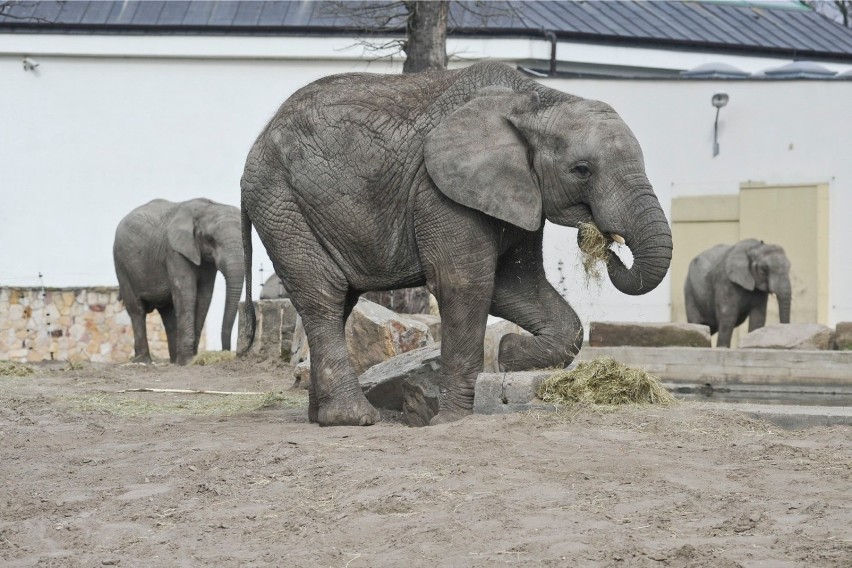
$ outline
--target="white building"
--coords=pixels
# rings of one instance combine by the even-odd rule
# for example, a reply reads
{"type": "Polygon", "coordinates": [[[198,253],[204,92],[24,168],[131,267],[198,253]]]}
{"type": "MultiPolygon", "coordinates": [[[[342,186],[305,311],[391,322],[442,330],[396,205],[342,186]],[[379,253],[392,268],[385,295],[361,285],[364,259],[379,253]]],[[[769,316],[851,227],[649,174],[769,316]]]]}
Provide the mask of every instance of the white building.
{"type": "MultiPolygon", "coordinates": [[[[852,319],[852,265],[843,244],[852,238],[852,226],[845,218],[852,210],[852,79],[852,32],[793,4],[683,2],[561,3],[512,3],[521,13],[520,22],[489,21],[449,40],[453,67],[489,57],[539,72],[548,70],[552,44],[541,32],[545,20],[555,32],[557,76],[540,80],[548,86],[610,103],[632,127],[644,149],[649,178],[675,227],[675,267],[660,287],[646,296],[626,297],[606,284],[587,288],[576,267],[579,258],[573,229],[547,227],[545,250],[548,272],[584,320],[666,321],[679,315],[678,263],[708,238],[707,247],[742,234],[779,242],[815,263],[793,279],[801,297],[814,298],[814,310],[792,315],[829,324],[852,319]],[[790,64],[796,57],[810,60],[829,72],[822,78],[804,78],[795,70],[785,79],[751,75],[790,64]],[[708,63],[724,63],[743,71],[746,78],[686,78],[680,73],[708,63]],[[739,203],[758,182],[766,185],[779,211],[745,200],[765,218],[758,224],[739,203]],[[718,113],[719,156],[712,156],[716,110],[710,103],[713,93],[728,93],[730,102],[718,113]],[[694,203],[681,197],[728,196],[727,200],[694,203]],[[809,193],[791,205],[788,185],[809,193]],[[802,213],[813,201],[814,215],[802,213]],[[693,213],[705,209],[707,219],[693,213]]],[[[202,196],[239,207],[239,181],[247,151],[263,126],[284,99],[304,84],[326,75],[351,71],[400,72],[400,60],[372,60],[345,26],[318,25],[317,3],[199,2],[42,2],[14,19],[0,17],[0,285],[36,285],[63,286],[116,284],[111,252],[115,225],[129,210],[158,196],[176,201],[202,196]]],[[[221,277],[208,320],[208,346],[217,347],[224,294],[221,277]]],[[[272,266],[256,241],[253,298],[272,266]]]]}

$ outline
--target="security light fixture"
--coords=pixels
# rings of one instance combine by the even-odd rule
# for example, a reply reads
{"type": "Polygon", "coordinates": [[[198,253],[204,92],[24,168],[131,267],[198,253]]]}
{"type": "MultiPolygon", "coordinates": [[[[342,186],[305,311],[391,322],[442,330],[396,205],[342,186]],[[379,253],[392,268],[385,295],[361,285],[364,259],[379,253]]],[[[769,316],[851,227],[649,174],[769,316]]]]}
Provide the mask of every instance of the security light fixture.
{"type": "Polygon", "coordinates": [[[34,71],[39,65],[39,63],[29,57],[24,57],[22,61],[24,71],[34,71]]]}
{"type": "Polygon", "coordinates": [[[711,101],[712,105],[716,108],[716,115],[714,125],[714,132],[713,155],[714,157],[719,154],[718,133],[718,123],[719,111],[729,102],[729,96],[725,93],[717,93],[712,96],[711,101]]]}

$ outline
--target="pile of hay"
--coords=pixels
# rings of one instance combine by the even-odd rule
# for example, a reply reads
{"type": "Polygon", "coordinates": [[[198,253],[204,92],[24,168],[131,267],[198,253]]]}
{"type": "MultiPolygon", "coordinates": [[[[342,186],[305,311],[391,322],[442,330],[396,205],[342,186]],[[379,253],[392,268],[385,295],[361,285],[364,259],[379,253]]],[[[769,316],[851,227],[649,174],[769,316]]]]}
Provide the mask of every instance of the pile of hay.
{"type": "Polygon", "coordinates": [[[539,387],[538,396],[543,401],[557,404],[570,405],[581,402],[603,405],[646,404],[666,405],[675,402],[674,397],[665,389],[657,378],[643,370],[631,368],[616,361],[609,356],[590,361],[579,363],[575,369],[559,371],[544,381],[539,387]]]}
{"type": "Polygon", "coordinates": [[[588,279],[599,283],[602,279],[602,271],[599,261],[603,262],[604,266],[608,262],[610,254],[609,247],[613,240],[602,233],[594,223],[590,222],[583,222],[578,225],[578,229],[580,234],[580,242],[579,244],[582,255],[582,262],[584,270],[588,279]]]}
{"type": "Polygon", "coordinates": [[[33,368],[28,364],[4,360],[0,360],[0,376],[23,377],[32,375],[34,372],[33,368]]]}
{"type": "Polygon", "coordinates": [[[198,354],[193,361],[192,365],[205,366],[218,364],[233,360],[236,354],[232,351],[203,351],[198,354]]]}

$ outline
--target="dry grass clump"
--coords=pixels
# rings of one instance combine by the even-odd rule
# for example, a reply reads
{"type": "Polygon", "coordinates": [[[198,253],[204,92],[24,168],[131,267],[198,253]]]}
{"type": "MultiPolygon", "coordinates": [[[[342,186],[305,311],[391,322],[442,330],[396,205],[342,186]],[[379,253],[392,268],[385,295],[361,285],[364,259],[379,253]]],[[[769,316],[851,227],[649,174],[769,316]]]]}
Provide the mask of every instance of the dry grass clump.
{"type": "Polygon", "coordinates": [[[559,371],[541,383],[538,393],[539,397],[546,402],[568,405],[583,402],[601,405],[648,404],[668,405],[676,400],[663,386],[658,379],[644,370],[632,368],[620,363],[608,356],[590,361],[579,363],[575,369],[559,371]]]}
{"type": "Polygon", "coordinates": [[[192,364],[200,366],[206,366],[218,364],[230,361],[235,358],[235,352],[231,351],[202,351],[196,356],[192,364]]]}
{"type": "Polygon", "coordinates": [[[23,377],[32,375],[34,371],[30,365],[23,363],[5,360],[0,360],[0,376],[17,377],[23,377]]]}
{"type": "Polygon", "coordinates": [[[609,247],[613,241],[601,232],[595,224],[591,222],[582,222],[577,226],[580,233],[580,248],[582,255],[582,262],[584,270],[588,279],[599,283],[602,279],[602,271],[599,261],[603,261],[604,265],[608,262],[610,254],[609,247]]]}
{"type": "Polygon", "coordinates": [[[294,394],[275,392],[254,394],[204,395],[193,395],[189,397],[167,397],[160,396],[120,397],[110,394],[70,397],[66,399],[80,412],[104,412],[123,417],[135,417],[158,414],[173,414],[202,416],[221,415],[227,416],[252,412],[269,407],[294,408],[307,407],[307,392],[294,394]]]}

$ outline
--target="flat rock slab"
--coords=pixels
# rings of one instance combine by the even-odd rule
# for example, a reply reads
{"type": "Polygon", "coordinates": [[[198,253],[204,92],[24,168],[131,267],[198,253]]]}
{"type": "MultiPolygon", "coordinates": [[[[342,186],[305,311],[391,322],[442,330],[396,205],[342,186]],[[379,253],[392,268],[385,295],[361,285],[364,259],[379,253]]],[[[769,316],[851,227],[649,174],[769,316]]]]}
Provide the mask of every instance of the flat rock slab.
{"type": "Polygon", "coordinates": [[[775,349],[798,350],[832,350],[834,346],[834,330],[827,326],[817,323],[812,324],[778,324],[763,327],[749,333],[740,340],[739,349],[775,349]]]}
{"type": "MultiPolygon", "coordinates": [[[[256,322],[254,338],[250,352],[266,357],[278,357],[289,358],[291,354],[293,337],[296,325],[297,313],[289,299],[269,299],[254,302],[256,322]]],[[[244,302],[240,302],[238,310],[239,318],[237,349],[241,351],[247,342],[244,317],[244,302]]]]}
{"type": "Polygon", "coordinates": [[[404,411],[403,404],[404,399],[403,382],[407,378],[425,374],[434,374],[439,370],[440,344],[436,344],[416,349],[389,359],[370,368],[359,377],[359,383],[368,400],[376,407],[400,411],[404,411]]]}
{"type": "Polygon", "coordinates": [[[705,325],[682,323],[605,322],[590,322],[589,345],[595,347],[627,346],[646,347],[711,347],[709,327],[705,325]]]}

